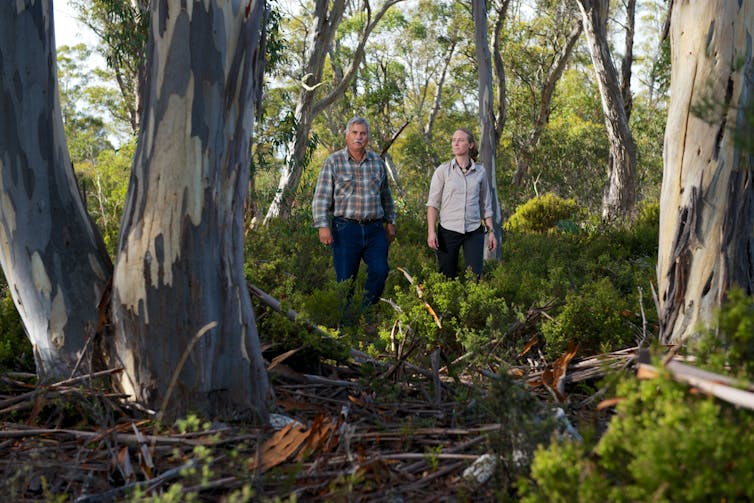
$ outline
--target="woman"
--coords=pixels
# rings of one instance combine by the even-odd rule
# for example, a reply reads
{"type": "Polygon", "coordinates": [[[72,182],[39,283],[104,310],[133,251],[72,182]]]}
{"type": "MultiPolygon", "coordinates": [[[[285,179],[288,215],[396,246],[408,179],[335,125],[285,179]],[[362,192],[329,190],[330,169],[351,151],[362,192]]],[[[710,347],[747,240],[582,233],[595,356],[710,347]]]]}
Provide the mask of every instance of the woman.
{"type": "Polygon", "coordinates": [[[432,178],[427,205],[428,236],[427,241],[428,246],[437,252],[439,271],[449,278],[457,278],[459,253],[462,247],[466,269],[470,267],[478,279],[482,273],[485,233],[489,236],[487,246],[491,252],[497,245],[494,232],[485,232],[493,227],[491,196],[485,168],[481,165],[474,162],[477,152],[476,144],[472,132],[466,128],[458,128],[452,136],[452,145],[453,159],[437,167],[432,178]]]}

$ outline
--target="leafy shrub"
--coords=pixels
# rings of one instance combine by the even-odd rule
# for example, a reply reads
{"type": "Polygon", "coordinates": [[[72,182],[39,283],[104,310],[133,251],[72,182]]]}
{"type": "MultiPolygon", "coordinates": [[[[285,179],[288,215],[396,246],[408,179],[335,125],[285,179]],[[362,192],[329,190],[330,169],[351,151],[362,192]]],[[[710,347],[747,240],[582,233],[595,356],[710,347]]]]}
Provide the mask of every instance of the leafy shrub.
{"type": "Polygon", "coordinates": [[[552,193],[547,194],[533,198],[519,206],[504,226],[505,230],[513,232],[544,232],[554,229],[558,229],[570,231],[577,229],[575,222],[583,211],[574,199],[564,199],[552,193]]]}
{"type": "Polygon", "coordinates": [[[490,282],[514,311],[525,312],[530,308],[550,307],[547,314],[556,321],[543,321],[538,328],[546,334],[548,355],[555,357],[566,347],[569,340],[578,340],[582,345],[582,351],[598,351],[618,349],[611,344],[624,345],[633,341],[633,332],[640,330],[639,325],[646,319],[648,331],[655,329],[657,315],[654,309],[643,309],[652,300],[641,292],[651,291],[650,283],[654,281],[657,249],[655,231],[627,228],[622,230],[573,234],[567,233],[509,233],[502,246],[503,258],[502,266],[490,271],[490,282]],[[655,241],[654,247],[646,249],[633,244],[647,233],[653,233],[655,241]],[[624,238],[617,241],[613,235],[619,231],[624,238]]]}
{"type": "Polygon", "coordinates": [[[414,280],[424,277],[424,282],[420,286],[423,298],[418,297],[415,287],[404,280],[404,285],[396,285],[392,293],[396,304],[402,309],[397,318],[424,342],[424,346],[428,349],[438,346],[442,347],[449,358],[459,357],[461,352],[478,352],[485,343],[502,337],[503,333],[514,319],[504,298],[494,287],[483,279],[478,282],[471,272],[459,279],[449,280],[443,275],[426,267],[414,280]],[[429,309],[430,307],[441,323],[439,327],[429,309]]]}
{"type": "Polygon", "coordinates": [[[569,341],[578,342],[581,352],[588,354],[595,354],[625,347],[634,341],[634,333],[626,318],[632,313],[625,299],[607,278],[600,278],[594,282],[585,284],[579,291],[573,291],[567,294],[564,305],[557,316],[544,322],[541,327],[550,354],[561,354],[566,348],[569,341]]]}
{"type": "Polygon", "coordinates": [[[699,365],[710,370],[750,381],[754,379],[754,298],[745,294],[740,288],[734,287],[728,293],[728,297],[716,317],[712,327],[700,331],[698,339],[690,344],[690,352],[696,355],[699,365]]]}
{"type": "Polygon", "coordinates": [[[606,432],[592,449],[585,444],[568,441],[556,441],[548,448],[539,448],[532,463],[531,480],[520,483],[525,502],[556,501],[751,501],[754,496],[754,486],[749,482],[754,463],[751,453],[754,448],[754,432],[750,427],[753,418],[750,411],[737,410],[720,404],[709,398],[691,395],[685,387],[664,376],[656,379],[640,381],[632,377],[625,378],[618,386],[616,395],[622,398],[606,432]]]}
{"type": "Polygon", "coordinates": [[[5,291],[0,300],[0,370],[20,371],[35,372],[35,366],[31,344],[23,328],[20,316],[10,295],[5,291]]]}
{"type": "MultiPolygon", "coordinates": [[[[686,385],[679,384],[663,373],[656,379],[640,381],[630,376],[621,378],[615,392],[621,399],[605,433],[596,444],[556,442],[536,453],[529,480],[521,480],[521,488],[527,502],[550,501],[751,501],[754,497],[754,487],[749,481],[754,462],[751,453],[754,448],[754,415],[751,411],[730,406],[713,398],[691,393],[686,385]]],[[[710,327],[700,331],[699,338],[688,345],[688,351],[694,355],[698,366],[749,380],[754,379],[754,299],[734,287],[710,327]]]]}
{"type": "Polygon", "coordinates": [[[488,396],[484,402],[491,416],[496,418],[505,427],[491,435],[490,442],[500,461],[496,475],[499,486],[510,496],[515,496],[517,479],[529,473],[530,464],[539,445],[546,445],[555,429],[555,417],[540,399],[528,390],[525,384],[512,378],[505,373],[501,373],[490,388],[488,396]]]}
{"type": "Polygon", "coordinates": [[[655,203],[650,203],[642,206],[636,220],[629,226],[623,226],[605,229],[605,239],[612,243],[616,246],[625,249],[627,259],[644,256],[656,257],[659,233],[659,204],[655,203]]]}

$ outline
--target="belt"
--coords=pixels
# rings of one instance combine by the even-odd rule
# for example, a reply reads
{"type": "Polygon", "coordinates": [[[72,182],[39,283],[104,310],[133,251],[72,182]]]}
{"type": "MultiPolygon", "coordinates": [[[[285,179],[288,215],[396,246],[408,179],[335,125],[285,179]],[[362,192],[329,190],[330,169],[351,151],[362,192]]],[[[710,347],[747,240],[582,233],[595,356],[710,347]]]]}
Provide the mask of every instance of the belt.
{"type": "Polygon", "coordinates": [[[362,225],[368,225],[373,223],[380,222],[380,223],[384,222],[384,218],[372,219],[354,219],[342,217],[339,216],[334,218],[351,223],[362,225]]]}

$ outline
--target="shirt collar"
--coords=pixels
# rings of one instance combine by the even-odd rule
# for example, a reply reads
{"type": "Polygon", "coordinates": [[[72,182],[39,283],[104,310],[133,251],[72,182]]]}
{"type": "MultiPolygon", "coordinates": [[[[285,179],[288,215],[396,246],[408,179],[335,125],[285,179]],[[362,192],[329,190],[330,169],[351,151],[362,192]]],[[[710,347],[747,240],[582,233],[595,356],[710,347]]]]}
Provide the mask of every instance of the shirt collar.
{"type": "MultiPolygon", "coordinates": [[[[454,157],[451,161],[451,166],[452,168],[456,168],[461,169],[461,166],[460,166],[455,158],[454,157]]],[[[470,171],[475,171],[476,169],[476,163],[471,158],[471,167],[467,170],[470,171]]]]}
{"type": "Polygon", "coordinates": [[[369,156],[369,150],[365,151],[364,155],[362,159],[358,160],[354,157],[352,155],[348,148],[347,147],[343,150],[345,150],[346,157],[350,160],[352,160],[359,163],[367,160],[369,156]]]}

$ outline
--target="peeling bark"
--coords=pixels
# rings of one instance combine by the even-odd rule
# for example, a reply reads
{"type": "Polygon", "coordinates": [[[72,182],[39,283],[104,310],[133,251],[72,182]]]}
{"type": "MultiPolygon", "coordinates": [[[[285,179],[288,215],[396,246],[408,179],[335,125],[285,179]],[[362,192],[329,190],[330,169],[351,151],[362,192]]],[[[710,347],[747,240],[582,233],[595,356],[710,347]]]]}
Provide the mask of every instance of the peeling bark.
{"type": "Polygon", "coordinates": [[[659,289],[661,340],[666,343],[680,343],[694,336],[700,325],[708,324],[731,286],[738,285],[749,294],[754,293],[754,193],[752,187],[752,128],[750,121],[754,80],[754,66],[752,62],[752,28],[754,24],[754,2],[747,0],[736,2],[711,0],[704,2],[674,2],[671,22],[671,98],[664,143],[664,172],[660,206],[660,230],[657,272],[659,289]]]}
{"type": "Polygon", "coordinates": [[[112,266],[100,235],[89,218],[77,187],[65,140],[57,88],[52,6],[50,0],[0,3],[0,261],[12,296],[34,350],[38,375],[43,380],[69,377],[74,370],[90,336],[94,335],[98,319],[97,306],[111,274],[112,266]]]}
{"type": "Polygon", "coordinates": [[[265,417],[269,388],[244,272],[244,208],[249,177],[250,143],[253,121],[252,106],[259,90],[256,68],[263,63],[263,51],[259,44],[264,3],[258,0],[241,4],[212,0],[200,3],[153,2],[144,115],[120,234],[113,288],[114,359],[126,368],[119,382],[122,389],[145,404],[172,416],[195,410],[211,416],[265,417]],[[179,384],[168,397],[169,384],[177,372],[179,384]],[[218,325],[199,335],[212,322],[218,325]]]}

